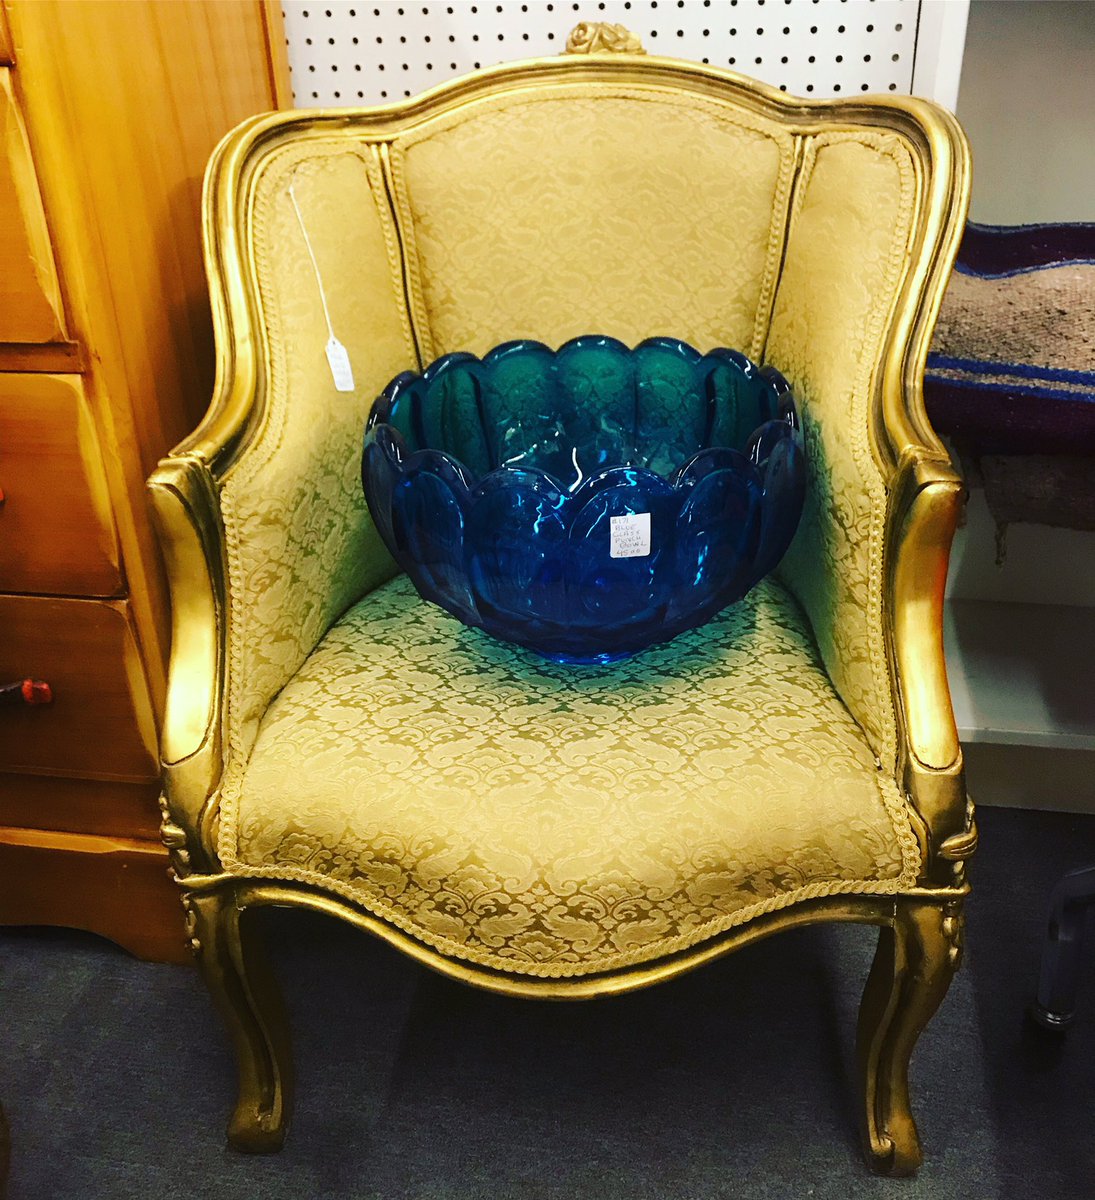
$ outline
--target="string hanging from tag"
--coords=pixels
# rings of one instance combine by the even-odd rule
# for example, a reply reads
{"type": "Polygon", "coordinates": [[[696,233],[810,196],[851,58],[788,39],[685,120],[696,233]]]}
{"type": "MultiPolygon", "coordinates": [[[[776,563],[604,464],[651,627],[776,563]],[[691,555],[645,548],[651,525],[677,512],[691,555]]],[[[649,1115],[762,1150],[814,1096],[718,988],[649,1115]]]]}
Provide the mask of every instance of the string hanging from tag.
{"type": "Polygon", "coordinates": [[[325,349],[326,355],[336,390],[340,392],[352,392],[355,388],[352,369],[348,353],[345,347],[336,336],[333,327],[321,274],[308,231],[295,196],[294,186],[291,182],[288,191],[313,269],[329,337],[325,349]]]}

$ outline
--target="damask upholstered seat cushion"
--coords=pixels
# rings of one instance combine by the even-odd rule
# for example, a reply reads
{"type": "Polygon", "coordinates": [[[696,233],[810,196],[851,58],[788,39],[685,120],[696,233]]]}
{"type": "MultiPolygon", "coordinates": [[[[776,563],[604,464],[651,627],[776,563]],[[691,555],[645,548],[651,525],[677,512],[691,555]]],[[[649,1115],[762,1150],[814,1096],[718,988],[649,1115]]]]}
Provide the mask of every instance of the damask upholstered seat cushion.
{"type": "Polygon", "coordinates": [[[345,896],[429,946],[489,968],[538,976],[582,975],[643,962],[677,951],[794,901],[836,893],[892,893],[914,883],[920,855],[903,800],[828,682],[798,606],[772,579],[705,627],[606,669],[562,667],[496,642],[420,600],[402,576],[366,596],[338,622],[268,708],[247,767],[225,781],[219,850],[226,869],[244,875],[299,880],[345,896]]]}

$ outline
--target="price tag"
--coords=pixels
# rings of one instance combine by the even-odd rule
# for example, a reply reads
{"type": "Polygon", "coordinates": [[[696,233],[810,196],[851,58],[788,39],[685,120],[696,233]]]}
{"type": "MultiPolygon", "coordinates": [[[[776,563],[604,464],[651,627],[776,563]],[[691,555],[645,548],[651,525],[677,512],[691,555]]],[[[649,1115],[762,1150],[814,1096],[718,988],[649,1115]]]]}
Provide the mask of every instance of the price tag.
{"type": "Polygon", "coordinates": [[[332,333],[326,345],[326,354],[336,389],[340,392],[350,392],[354,390],[354,381],[350,362],[347,350],[339,340],[332,333]]]}
{"type": "Polygon", "coordinates": [[[651,536],[650,513],[638,513],[610,517],[610,557],[615,558],[649,557],[651,549],[651,536]]]}

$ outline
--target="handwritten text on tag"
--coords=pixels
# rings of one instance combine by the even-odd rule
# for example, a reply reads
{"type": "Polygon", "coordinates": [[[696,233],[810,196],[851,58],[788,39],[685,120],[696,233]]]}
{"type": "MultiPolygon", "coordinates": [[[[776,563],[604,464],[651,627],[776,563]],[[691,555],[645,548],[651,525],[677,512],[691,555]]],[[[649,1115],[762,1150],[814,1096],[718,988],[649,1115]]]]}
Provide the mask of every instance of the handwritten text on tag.
{"type": "Polygon", "coordinates": [[[651,551],[651,534],[650,513],[638,513],[610,517],[610,557],[615,558],[647,557],[651,551]]]}

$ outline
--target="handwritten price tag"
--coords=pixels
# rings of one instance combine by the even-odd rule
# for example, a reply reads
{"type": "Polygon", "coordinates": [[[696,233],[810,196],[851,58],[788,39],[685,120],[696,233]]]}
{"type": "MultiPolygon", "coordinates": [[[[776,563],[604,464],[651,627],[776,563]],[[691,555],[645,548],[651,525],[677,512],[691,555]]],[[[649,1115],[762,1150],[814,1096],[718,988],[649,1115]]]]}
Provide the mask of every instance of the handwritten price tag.
{"type": "Polygon", "coordinates": [[[610,558],[628,558],[649,556],[651,549],[651,526],[649,513],[638,513],[610,517],[610,558]]]}

